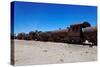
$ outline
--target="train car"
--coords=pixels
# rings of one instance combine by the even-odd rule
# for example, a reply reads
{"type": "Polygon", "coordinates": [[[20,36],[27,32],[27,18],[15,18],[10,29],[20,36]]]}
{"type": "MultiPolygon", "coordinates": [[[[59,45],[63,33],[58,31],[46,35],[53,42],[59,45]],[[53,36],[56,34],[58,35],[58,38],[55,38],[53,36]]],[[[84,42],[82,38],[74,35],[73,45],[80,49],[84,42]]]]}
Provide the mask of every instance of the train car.
{"type": "Polygon", "coordinates": [[[82,22],[84,23],[78,24],[70,25],[70,27],[67,34],[67,38],[66,36],[63,40],[65,41],[63,42],[70,43],[77,44],[75,43],[80,44],[84,44],[82,43],[86,41],[86,40],[92,43],[92,45],[97,45],[97,31],[96,27],[90,27],[92,26],[88,23],[86,22],[82,22]]]}

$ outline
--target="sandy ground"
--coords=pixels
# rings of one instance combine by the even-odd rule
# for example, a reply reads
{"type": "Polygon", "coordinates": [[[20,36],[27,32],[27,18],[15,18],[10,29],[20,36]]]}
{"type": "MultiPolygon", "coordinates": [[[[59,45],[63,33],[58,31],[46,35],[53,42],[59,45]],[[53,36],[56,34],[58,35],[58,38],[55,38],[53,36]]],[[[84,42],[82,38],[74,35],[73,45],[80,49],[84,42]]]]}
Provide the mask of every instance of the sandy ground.
{"type": "Polygon", "coordinates": [[[97,59],[97,47],[95,46],[91,48],[88,46],[77,45],[73,44],[61,43],[48,42],[32,41],[19,40],[15,40],[15,45],[14,43],[15,47],[15,65],[29,65],[36,64],[34,65],[41,64],[50,64],[59,63],[63,63],[78,62],[83,62],[92,61],[96,61],[97,59]]]}

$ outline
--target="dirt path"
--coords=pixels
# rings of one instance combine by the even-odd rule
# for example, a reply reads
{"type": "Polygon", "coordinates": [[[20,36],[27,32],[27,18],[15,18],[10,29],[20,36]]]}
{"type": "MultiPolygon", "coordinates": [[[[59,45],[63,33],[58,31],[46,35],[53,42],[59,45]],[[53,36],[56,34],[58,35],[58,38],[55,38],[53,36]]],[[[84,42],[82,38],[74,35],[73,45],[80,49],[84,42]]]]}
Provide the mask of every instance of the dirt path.
{"type": "Polygon", "coordinates": [[[39,64],[47,64],[62,63],[77,62],[83,62],[92,61],[96,61],[97,59],[97,47],[93,46],[95,47],[90,48],[89,46],[75,45],[63,43],[59,43],[47,42],[31,41],[19,40],[15,40],[15,65],[24,65],[39,64]]]}

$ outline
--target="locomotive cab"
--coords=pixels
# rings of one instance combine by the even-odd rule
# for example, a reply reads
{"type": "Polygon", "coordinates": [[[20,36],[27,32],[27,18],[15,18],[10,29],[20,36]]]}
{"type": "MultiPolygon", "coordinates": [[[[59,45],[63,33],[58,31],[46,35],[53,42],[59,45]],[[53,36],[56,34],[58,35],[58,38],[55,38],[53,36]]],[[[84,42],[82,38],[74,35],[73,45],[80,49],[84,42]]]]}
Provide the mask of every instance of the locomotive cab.
{"type": "Polygon", "coordinates": [[[66,38],[66,42],[71,43],[75,43],[79,44],[85,41],[84,37],[83,36],[82,28],[85,28],[90,26],[91,25],[87,22],[83,22],[85,23],[78,24],[70,25],[70,27],[68,31],[67,37],[66,38]]]}

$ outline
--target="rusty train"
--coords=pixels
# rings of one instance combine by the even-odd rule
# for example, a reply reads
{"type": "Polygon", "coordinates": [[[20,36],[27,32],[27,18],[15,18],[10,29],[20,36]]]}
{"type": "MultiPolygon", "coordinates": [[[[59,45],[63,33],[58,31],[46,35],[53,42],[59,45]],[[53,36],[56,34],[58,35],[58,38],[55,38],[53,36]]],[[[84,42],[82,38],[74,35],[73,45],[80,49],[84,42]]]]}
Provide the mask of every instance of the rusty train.
{"type": "Polygon", "coordinates": [[[59,30],[46,32],[45,33],[41,33],[39,37],[38,36],[38,40],[43,41],[52,41],[57,42],[72,43],[83,44],[83,42],[85,42],[87,40],[93,44],[93,45],[97,45],[97,28],[95,27],[91,27],[91,25],[89,23],[85,22],[84,23],[71,25],[70,26],[68,29],[59,30]]]}
{"type": "Polygon", "coordinates": [[[92,43],[92,45],[97,45],[97,28],[95,27],[91,27],[91,26],[88,22],[84,22],[79,24],[69,25],[71,26],[66,29],[52,31],[42,32],[29,32],[29,34],[25,34],[25,33],[17,35],[15,38],[17,39],[24,40],[29,40],[44,41],[58,42],[69,43],[77,44],[75,43],[79,44],[83,44],[83,41],[84,43],[87,39],[87,41],[92,43]]]}

